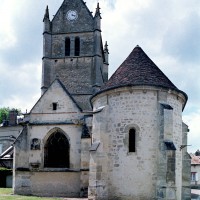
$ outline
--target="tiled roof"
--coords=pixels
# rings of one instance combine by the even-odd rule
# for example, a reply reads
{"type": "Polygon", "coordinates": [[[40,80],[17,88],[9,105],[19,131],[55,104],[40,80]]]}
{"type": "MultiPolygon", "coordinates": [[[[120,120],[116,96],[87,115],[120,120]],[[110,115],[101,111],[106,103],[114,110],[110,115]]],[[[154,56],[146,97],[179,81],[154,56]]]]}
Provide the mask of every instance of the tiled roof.
{"type": "Polygon", "coordinates": [[[200,165],[200,156],[197,156],[193,154],[190,154],[191,158],[191,164],[194,165],[200,165]]]}
{"type": "MultiPolygon", "coordinates": [[[[133,86],[142,85],[155,86],[162,87],[179,91],[178,89],[167,77],[154,63],[139,46],[136,46],[127,58],[120,66],[111,77],[105,85],[101,88],[100,92],[107,90],[124,86],[133,86]]],[[[187,96],[184,92],[184,96],[185,95],[187,100],[187,96]]]]}

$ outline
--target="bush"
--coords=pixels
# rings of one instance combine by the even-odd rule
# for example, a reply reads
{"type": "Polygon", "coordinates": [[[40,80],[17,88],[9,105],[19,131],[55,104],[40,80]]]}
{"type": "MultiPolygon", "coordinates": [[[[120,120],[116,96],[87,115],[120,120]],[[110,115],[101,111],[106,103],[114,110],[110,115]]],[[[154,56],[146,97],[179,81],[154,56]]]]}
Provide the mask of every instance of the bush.
{"type": "Polygon", "coordinates": [[[12,169],[4,168],[5,167],[0,167],[0,172],[5,171],[7,172],[10,171],[12,172],[12,169]]]}

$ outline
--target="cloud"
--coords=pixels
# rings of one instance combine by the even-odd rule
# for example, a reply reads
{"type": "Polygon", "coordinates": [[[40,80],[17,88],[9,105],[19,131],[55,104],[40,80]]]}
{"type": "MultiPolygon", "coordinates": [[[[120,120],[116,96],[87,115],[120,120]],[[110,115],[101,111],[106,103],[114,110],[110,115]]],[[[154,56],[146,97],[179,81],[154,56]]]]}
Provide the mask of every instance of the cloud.
{"type": "Polygon", "coordinates": [[[188,148],[188,152],[194,152],[192,153],[196,152],[196,150],[200,148],[199,141],[200,130],[199,129],[200,114],[200,110],[196,110],[194,113],[190,113],[190,115],[186,115],[183,117],[183,121],[190,126],[189,127],[190,130],[188,134],[188,144],[192,146],[190,146],[188,148]]]}
{"type": "MultiPolygon", "coordinates": [[[[198,137],[198,128],[197,126],[200,114],[200,108],[199,104],[200,98],[200,81],[199,77],[200,71],[200,39],[200,0],[170,0],[166,1],[162,0],[99,0],[102,16],[102,28],[103,42],[108,41],[110,56],[109,76],[114,72],[129,54],[136,45],[140,45],[147,54],[178,88],[188,93],[189,99],[184,112],[184,118],[190,129],[189,137],[192,141],[198,137]]],[[[49,5],[50,16],[51,20],[59,8],[63,0],[46,0],[40,1],[28,0],[1,0],[0,11],[3,17],[0,20],[0,72],[1,76],[0,83],[0,91],[2,95],[0,98],[0,106],[7,106],[30,110],[40,95],[40,90],[42,63],[42,46],[43,18],[46,6],[49,5]]],[[[88,8],[94,13],[98,1],[90,0],[86,0],[88,8]]]]}
{"type": "Polygon", "coordinates": [[[3,98],[1,98],[0,102],[0,106],[21,108],[23,112],[26,109],[30,110],[30,108],[35,104],[33,103],[37,100],[35,97],[39,98],[39,94],[40,90],[39,89],[40,85],[41,69],[40,64],[30,63],[26,63],[26,64],[11,70],[12,71],[7,71],[8,66],[4,65],[3,69],[1,66],[0,71],[0,72],[3,76],[1,77],[0,86],[0,91],[3,91],[3,98]]]}
{"type": "Polygon", "coordinates": [[[188,62],[191,63],[199,62],[200,60],[200,41],[198,41],[198,38],[200,38],[200,16],[196,13],[189,13],[186,17],[178,21],[171,23],[171,24],[166,32],[164,36],[163,43],[163,50],[167,52],[166,53],[175,57],[182,63],[188,62]]]}
{"type": "Polygon", "coordinates": [[[14,30],[12,26],[12,15],[9,14],[12,13],[13,13],[13,9],[15,9],[11,6],[11,2],[2,0],[4,1],[1,2],[0,12],[3,17],[0,18],[0,25],[1,23],[0,30],[0,38],[1,36],[0,45],[0,50],[8,48],[14,45],[16,41],[16,38],[14,34],[14,30]]]}
{"type": "MultiPolygon", "coordinates": [[[[12,18],[10,21],[9,19],[10,23],[8,30],[11,29],[12,31],[12,35],[7,37],[8,36],[4,37],[7,42],[8,40],[10,45],[6,48],[0,49],[0,54],[3,61],[8,63],[12,68],[27,62],[34,61],[40,55],[41,57],[42,49],[42,39],[41,35],[42,31],[42,20],[38,21],[34,20],[37,19],[40,14],[39,3],[26,3],[22,1],[21,4],[17,5],[11,5],[16,9],[13,9],[12,14],[12,18]],[[35,8],[33,13],[32,11],[31,13],[31,7],[35,8]],[[10,38],[15,38],[14,43],[13,40],[10,41],[10,38]]],[[[6,22],[3,23],[6,24],[6,22]]],[[[7,35],[7,30],[6,33],[7,35]]]]}
{"type": "MultiPolygon", "coordinates": [[[[199,88],[200,90],[200,80],[197,75],[200,73],[199,63],[200,53],[200,47],[198,39],[200,35],[200,25],[198,4],[200,8],[200,2],[196,1],[191,1],[189,2],[185,0],[182,1],[178,0],[176,1],[170,0],[163,6],[164,1],[141,1],[127,1],[125,5],[123,0],[117,0],[115,6],[114,10],[106,8],[108,10],[104,13],[102,22],[103,26],[103,38],[108,40],[110,51],[110,74],[112,74],[128,55],[135,46],[139,44],[147,54],[178,88],[186,92],[189,97],[189,108],[196,107],[195,105],[200,101],[199,88]],[[193,80],[195,80],[195,85],[193,80]]],[[[186,105],[187,112],[189,112],[186,105]]]]}

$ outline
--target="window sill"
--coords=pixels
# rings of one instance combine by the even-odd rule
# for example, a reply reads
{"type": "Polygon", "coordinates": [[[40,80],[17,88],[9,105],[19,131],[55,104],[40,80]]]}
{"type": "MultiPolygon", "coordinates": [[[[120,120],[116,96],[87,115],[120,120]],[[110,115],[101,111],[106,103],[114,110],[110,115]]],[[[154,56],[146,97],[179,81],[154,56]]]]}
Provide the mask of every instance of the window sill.
{"type": "Polygon", "coordinates": [[[42,168],[44,169],[39,169],[36,171],[43,172],[80,172],[80,169],[76,169],[66,168],[42,168]]]}
{"type": "Polygon", "coordinates": [[[135,155],[137,153],[135,152],[129,152],[127,153],[128,157],[130,155],[135,155]]]}

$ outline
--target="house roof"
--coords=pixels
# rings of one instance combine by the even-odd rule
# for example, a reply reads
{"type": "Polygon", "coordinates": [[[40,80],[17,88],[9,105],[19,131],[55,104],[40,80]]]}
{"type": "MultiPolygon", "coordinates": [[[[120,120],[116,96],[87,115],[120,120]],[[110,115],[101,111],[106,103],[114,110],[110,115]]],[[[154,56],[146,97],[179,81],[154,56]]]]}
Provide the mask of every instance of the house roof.
{"type": "Polygon", "coordinates": [[[187,95],[183,92],[178,89],[168,78],[154,63],[147,55],[142,49],[142,48],[138,46],[137,45],[126,59],[119,67],[104,86],[103,86],[99,92],[100,93],[106,90],[108,90],[120,87],[127,86],[139,86],[143,85],[152,86],[156,86],[169,89],[175,90],[179,92],[183,93],[187,101],[187,95]]]}
{"type": "Polygon", "coordinates": [[[200,165],[200,156],[196,156],[195,154],[190,154],[191,158],[191,164],[194,165],[200,165]]]}

